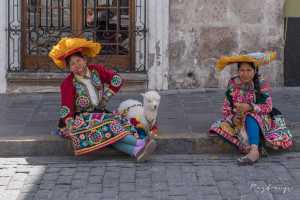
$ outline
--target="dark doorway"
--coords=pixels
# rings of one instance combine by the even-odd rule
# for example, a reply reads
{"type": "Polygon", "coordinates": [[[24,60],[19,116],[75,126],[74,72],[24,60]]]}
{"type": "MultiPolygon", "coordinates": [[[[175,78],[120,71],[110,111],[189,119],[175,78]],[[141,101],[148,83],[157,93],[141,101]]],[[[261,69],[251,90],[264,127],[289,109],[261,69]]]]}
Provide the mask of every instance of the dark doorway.
{"type": "Polygon", "coordinates": [[[284,72],[285,86],[300,86],[300,18],[294,18],[286,18],[286,25],[285,29],[286,33],[285,56],[284,66],[284,72]]]}

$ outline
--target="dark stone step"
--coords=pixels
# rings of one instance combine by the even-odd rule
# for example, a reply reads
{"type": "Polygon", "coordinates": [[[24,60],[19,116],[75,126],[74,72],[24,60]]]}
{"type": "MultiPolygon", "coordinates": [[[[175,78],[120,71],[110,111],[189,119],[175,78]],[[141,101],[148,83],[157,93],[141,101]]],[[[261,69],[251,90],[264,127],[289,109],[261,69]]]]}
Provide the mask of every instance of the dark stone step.
{"type": "MultiPolygon", "coordinates": [[[[17,93],[40,92],[59,92],[59,86],[62,81],[67,75],[67,73],[62,73],[40,72],[35,73],[31,72],[11,72],[7,74],[8,86],[8,93],[17,93]]],[[[141,91],[147,89],[147,75],[142,73],[120,73],[122,77],[126,80],[124,85],[121,91],[141,91]]]]}

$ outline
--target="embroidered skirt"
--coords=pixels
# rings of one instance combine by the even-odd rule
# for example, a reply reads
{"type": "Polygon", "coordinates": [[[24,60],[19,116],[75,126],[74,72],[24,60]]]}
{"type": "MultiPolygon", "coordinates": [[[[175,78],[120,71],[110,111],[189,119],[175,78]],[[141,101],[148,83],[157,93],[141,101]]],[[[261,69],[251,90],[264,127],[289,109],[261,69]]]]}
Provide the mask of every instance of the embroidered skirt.
{"type": "Polygon", "coordinates": [[[96,113],[87,113],[76,116],[74,124],[75,130],[68,136],[72,143],[75,155],[81,155],[86,154],[105,147],[118,141],[122,139],[126,136],[131,134],[136,135],[137,133],[135,128],[129,123],[127,119],[123,118],[119,114],[96,113]]]}
{"type": "MultiPolygon", "coordinates": [[[[293,142],[292,135],[287,127],[283,115],[277,115],[272,118],[268,115],[260,116],[256,114],[249,113],[259,124],[262,136],[265,141],[265,145],[274,149],[287,149],[293,147],[293,142]]],[[[209,130],[209,134],[216,134],[220,136],[238,147],[241,152],[243,152],[245,147],[242,143],[238,135],[239,128],[238,130],[231,122],[224,120],[219,120],[212,124],[209,130]]],[[[243,125],[245,127],[245,119],[243,125]]]]}

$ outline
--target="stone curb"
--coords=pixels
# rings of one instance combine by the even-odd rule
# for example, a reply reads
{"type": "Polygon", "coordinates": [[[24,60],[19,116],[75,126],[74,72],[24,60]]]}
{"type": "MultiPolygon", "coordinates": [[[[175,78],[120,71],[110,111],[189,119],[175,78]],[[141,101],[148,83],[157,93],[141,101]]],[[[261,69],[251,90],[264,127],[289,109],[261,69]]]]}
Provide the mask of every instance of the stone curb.
{"type": "MultiPolygon", "coordinates": [[[[205,133],[199,134],[193,134],[184,133],[175,135],[169,134],[160,134],[157,138],[158,146],[155,153],[159,154],[215,154],[221,153],[236,154],[237,153],[236,148],[228,143],[224,143],[223,140],[216,136],[209,136],[205,133]]],[[[20,137],[4,137],[0,138],[0,156],[10,157],[17,156],[68,156],[73,155],[72,144],[67,140],[57,136],[49,135],[48,136],[20,137]]],[[[123,154],[111,148],[106,148],[91,154],[95,156],[122,155],[123,154]]],[[[289,151],[296,152],[300,152],[300,136],[295,138],[295,146],[289,151]]],[[[299,128],[295,129],[292,129],[292,132],[300,132],[299,128]]]]}

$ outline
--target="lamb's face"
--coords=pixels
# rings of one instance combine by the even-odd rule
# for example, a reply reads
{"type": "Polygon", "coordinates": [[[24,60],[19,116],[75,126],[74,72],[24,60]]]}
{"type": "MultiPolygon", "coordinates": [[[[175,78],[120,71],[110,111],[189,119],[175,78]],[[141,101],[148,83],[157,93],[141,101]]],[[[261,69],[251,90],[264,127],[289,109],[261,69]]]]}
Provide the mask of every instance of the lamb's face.
{"type": "Polygon", "coordinates": [[[143,94],[144,99],[143,97],[144,107],[147,107],[145,108],[149,109],[153,111],[156,111],[157,110],[160,103],[160,95],[155,91],[150,91],[143,94]]]}

